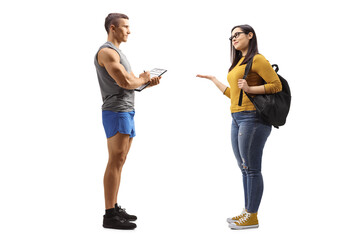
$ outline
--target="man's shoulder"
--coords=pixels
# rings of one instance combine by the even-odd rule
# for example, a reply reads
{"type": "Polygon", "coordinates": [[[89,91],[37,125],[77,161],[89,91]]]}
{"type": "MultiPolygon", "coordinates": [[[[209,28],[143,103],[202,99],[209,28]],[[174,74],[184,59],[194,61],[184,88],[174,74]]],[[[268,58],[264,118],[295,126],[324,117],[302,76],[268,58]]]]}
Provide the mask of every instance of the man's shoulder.
{"type": "Polygon", "coordinates": [[[98,58],[102,60],[113,61],[115,60],[118,61],[120,60],[120,56],[116,51],[115,49],[108,47],[102,47],[98,52],[98,58]]]}
{"type": "Polygon", "coordinates": [[[116,55],[120,56],[119,55],[116,50],[112,48],[109,46],[103,46],[99,49],[98,53],[101,54],[99,53],[103,54],[116,55]]]}

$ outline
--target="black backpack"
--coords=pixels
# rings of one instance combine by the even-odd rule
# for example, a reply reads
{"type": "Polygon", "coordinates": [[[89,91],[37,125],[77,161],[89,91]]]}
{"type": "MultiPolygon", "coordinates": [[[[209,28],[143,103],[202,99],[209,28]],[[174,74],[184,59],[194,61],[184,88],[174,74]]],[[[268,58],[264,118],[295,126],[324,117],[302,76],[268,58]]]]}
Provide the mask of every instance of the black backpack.
{"type": "MultiPolygon", "coordinates": [[[[255,107],[257,112],[264,121],[272,125],[276,128],[285,124],[287,115],[288,115],[290,109],[291,99],[291,94],[289,85],[287,81],[281,76],[277,74],[281,82],[282,86],[282,91],[274,94],[261,94],[251,97],[245,92],[248,97],[255,107]]],[[[247,79],[246,78],[252,66],[253,58],[251,58],[247,64],[245,69],[245,73],[243,79],[247,79]]],[[[239,106],[242,106],[243,90],[241,90],[239,101],[239,106]]],[[[274,64],[271,66],[275,69],[276,74],[279,69],[278,65],[274,64]]]]}

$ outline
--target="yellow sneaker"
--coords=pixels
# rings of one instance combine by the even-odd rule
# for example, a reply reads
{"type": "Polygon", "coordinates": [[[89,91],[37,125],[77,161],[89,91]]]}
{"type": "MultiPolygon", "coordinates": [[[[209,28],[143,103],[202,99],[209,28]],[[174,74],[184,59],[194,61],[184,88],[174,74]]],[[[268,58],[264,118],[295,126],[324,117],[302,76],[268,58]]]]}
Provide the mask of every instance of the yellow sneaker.
{"type": "Polygon", "coordinates": [[[242,212],[240,215],[230,218],[227,218],[227,222],[229,223],[233,223],[240,220],[241,218],[245,216],[246,211],[244,208],[242,212]]]}
{"type": "Polygon", "coordinates": [[[250,213],[246,212],[244,216],[237,221],[229,224],[229,227],[232,229],[243,229],[254,228],[258,228],[259,226],[257,217],[257,213],[250,213]]]}

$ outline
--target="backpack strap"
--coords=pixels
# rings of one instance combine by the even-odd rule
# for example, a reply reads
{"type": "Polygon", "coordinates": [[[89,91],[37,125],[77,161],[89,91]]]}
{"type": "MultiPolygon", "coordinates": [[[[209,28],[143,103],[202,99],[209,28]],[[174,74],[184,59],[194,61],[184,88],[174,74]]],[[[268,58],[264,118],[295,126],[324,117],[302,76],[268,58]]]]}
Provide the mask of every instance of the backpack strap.
{"type": "MultiPolygon", "coordinates": [[[[245,72],[243,78],[243,79],[247,79],[245,78],[247,77],[252,66],[253,60],[253,56],[248,62],[245,68],[245,72]]],[[[238,105],[238,106],[242,106],[243,92],[245,92],[241,89],[238,105]]],[[[245,94],[250,98],[248,99],[253,100],[247,95],[246,91],[245,94]]]]}
{"type": "Polygon", "coordinates": [[[274,69],[276,73],[278,72],[279,68],[277,64],[272,64],[274,65],[271,65],[273,69],[275,66],[275,69],[274,69]]]}

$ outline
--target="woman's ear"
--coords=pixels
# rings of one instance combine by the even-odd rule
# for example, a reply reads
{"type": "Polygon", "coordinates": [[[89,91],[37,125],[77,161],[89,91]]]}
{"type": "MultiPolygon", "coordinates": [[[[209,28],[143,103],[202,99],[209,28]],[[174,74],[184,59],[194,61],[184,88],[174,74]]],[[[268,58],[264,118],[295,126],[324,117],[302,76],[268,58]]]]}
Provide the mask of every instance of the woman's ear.
{"type": "Polygon", "coordinates": [[[251,32],[248,33],[248,38],[249,40],[253,38],[253,33],[251,32]]]}

